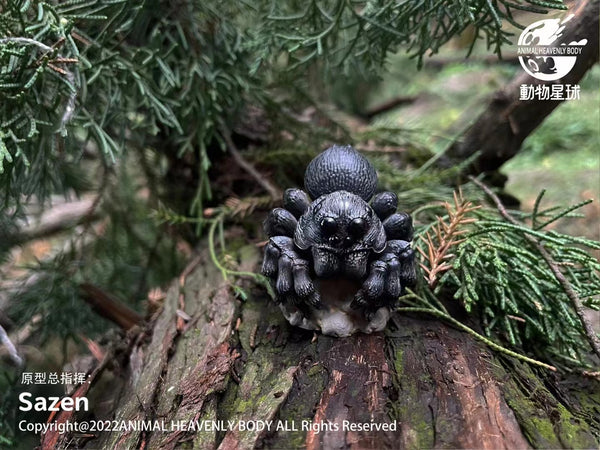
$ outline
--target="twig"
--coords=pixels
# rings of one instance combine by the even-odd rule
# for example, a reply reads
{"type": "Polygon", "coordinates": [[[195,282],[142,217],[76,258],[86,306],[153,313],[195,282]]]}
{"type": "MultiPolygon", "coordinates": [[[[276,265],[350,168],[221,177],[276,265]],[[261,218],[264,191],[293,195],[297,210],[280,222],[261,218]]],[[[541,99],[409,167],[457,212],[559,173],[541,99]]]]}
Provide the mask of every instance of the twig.
{"type": "MultiPolygon", "coordinates": [[[[61,46],[65,39],[63,38],[56,43],[51,47],[34,39],[19,37],[10,37],[0,39],[0,44],[15,43],[25,45],[32,45],[37,47],[47,53],[53,52],[60,43],[61,46]]],[[[77,96],[77,90],[73,89],[69,96],[62,115],[60,124],[61,130],[65,127],[72,117],[75,110],[75,103],[77,96]]],[[[48,63],[48,67],[65,76],[69,83],[74,86],[76,79],[72,71],[54,66],[50,63],[48,63]]],[[[55,61],[61,63],[72,62],[73,58],[64,58],[60,56],[55,61]]]]}
{"type": "MultiPolygon", "coordinates": [[[[586,336],[595,354],[600,358],[600,342],[594,330],[592,325],[585,315],[581,300],[568,281],[560,270],[558,265],[542,244],[534,237],[526,233],[524,237],[534,245],[551,270],[567,296],[571,302],[585,331],[586,336]]],[[[473,176],[469,176],[470,180],[482,189],[494,202],[500,214],[507,220],[516,226],[520,224],[509,214],[499,198],[490,188],[473,176]]]]}
{"type": "Polygon", "coordinates": [[[9,243],[12,246],[21,244],[28,241],[45,238],[69,229],[81,223],[90,223],[100,216],[91,208],[95,201],[89,197],[78,201],[60,204],[44,212],[40,217],[37,223],[24,225],[18,232],[12,235],[2,235],[2,239],[9,243]]]}
{"type": "Polygon", "coordinates": [[[42,322],[43,318],[42,314],[36,314],[23,326],[19,329],[12,333],[12,340],[20,345],[26,342],[37,330],[40,323],[42,322]]]}
{"type": "Polygon", "coordinates": [[[519,63],[518,56],[517,54],[504,55],[501,60],[496,54],[479,57],[473,57],[467,58],[463,57],[449,58],[431,58],[424,61],[424,67],[431,68],[440,69],[448,65],[457,64],[466,65],[470,64],[495,65],[505,64],[510,65],[514,65],[519,63]]]}
{"type": "Polygon", "coordinates": [[[259,185],[275,200],[279,200],[282,195],[281,191],[276,187],[254,168],[255,167],[243,157],[233,142],[229,133],[227,130],[223,130],[222,135],[229,150],[237,164],[251,176],[252,176],[259,185]]]}
{"type": "Polygon", "coordinates": [[[368,119],[372,119],[376,116],[382,114],[402,105],[415,102],[418,98],[415,96],[398,96],[368,109],[363,115],[368,119]]]}
{"type": "Polygon", "coordinates": [[[100,183],[98,188],[95,193],[95,196],[86,214],[82,223],[85,225],[82,232],[82,236],[86,235],[90,229],[92,222],[92,218],[100,215],[97,211],[98,207],[103,199],[105,193],[108,186],[110,173],[106,162],[102,159],[102,175],[100,183]]]}
{"type": "Polygon", "coordinates": [[[80,287],[82,291],[82,297],[97,313],[120,326],[123,330],[128,330],[143,322],[143,317],[139,314],[110,295],[99,288],[89,283],[81,283],[80,287]]]}
{"type": "MultiPolygon", "coordinates": [[[[73,90],[69,96],[68,100],[62,115],[60,125],[62,130],[70,121],[75,111],[76,102],[77,94],[77,90],[73,90]]],[[[66,78],[71,85],[75,86],[76,82],[74,74],[70,71],[62,69],[66,78]]]]}
{"type": "Polygon", "coordinates": [[[47,52],[52,52],[54,48],[47,46],[47,45],[33,39],[20,37],[10,37],[8,38],[4,38],[0,39],[0,44],[4,44],[12,42],[27,45],[34,45],[47,52]]]}
{"type": "Polygon", "coordinates": [[[424,313],[433,315],[442,318],[458,328],[484,343],[493,349],[499,352],[534,365],[542,367],[552,371],[558,370],[553,366],[531,358],[508,349],[494,342],[465,325],[448,314],[436,309],[421,307],[402,307],[395,310],[399,312],[410,313],[424,313]]]}
{"type": "Polygon", "coordinates": [[[23,358],[19,354],[15,346],[10,339],[4,328],[0,324],[0,341],[7,349],[10,356],[13,361],[18,367],[22,367],[24,362],[23,358]]]}
{"type": "Polygon", "coordinates": [[[264,287],[267,291],[271,298],[275,299],[275,294],[268,280],[265,276],[253,272],[232,270],[228,269],[221,264],[217,255],[215,245],[215,234],[218,226],[224,219],[225,215],[222,211],[216,218],[211,221],[208,234],[208,241],[209,253],[212,261],[222,274],[224,280],[227,281],[229,276],[248,277],[264,287]]]}

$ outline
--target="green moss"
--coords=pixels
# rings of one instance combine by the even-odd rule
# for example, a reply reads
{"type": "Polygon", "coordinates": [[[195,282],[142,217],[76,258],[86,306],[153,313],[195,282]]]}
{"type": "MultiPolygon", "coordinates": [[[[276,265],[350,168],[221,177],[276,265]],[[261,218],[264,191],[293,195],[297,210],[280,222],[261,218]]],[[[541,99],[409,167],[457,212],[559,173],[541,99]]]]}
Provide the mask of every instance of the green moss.
{"type": "Polygon", "coordinates": [[[519,423],[527,439],[537,447],[548,448],[561,448],[560,443],[555,434],[553,426],[549,419],[533,416],[531,417],[522,417],[519,423]]]}
{"type": "MultiPolygon", "coordinates": [[[[311,352],[314,347],[307,342],[288,342],[289,328],[279,310],[270,302],[250,296],[242,307],[242,318],[238,331],[239,342],[246,353],[244,368],[238,368],[239,384],[230,385],[220,405],[219,420],[265,420],[280,417],[298,422],[298,417],[304,418],[301,411],[296,412],[293,408],[287,408],[283,414],[280,409],[286,407],[290,393],[293,389],[294,378],[292,373],[307,352],[311,352]],[[267,325],[275,332],[266,333],[267,325]]],[[[276,436],[268,436],[269,441],[280,437],[285,438],[285,448],[301,447],[304,439],[304,432],[293,432],[279,433],[271,432],[276,436]]],[[[240,437],[244,440],[239,446],[251,448],[258,436],[247,433],[240,437]]],[[[323,369],[319,367],[311,367],[311,383],[321,384],[318,380],[319,374],[323,369]]],[[[315,404],[310,404],[311,410],[315,404]]]]}
{"type": "Polygon", "coordinates": [[[239,385],[232,380],[230,380],[228,385],[222,398],[218,404],[217,418],[220,420],[226,420],[231,417],[232,417],[236,410],[239,406],[236,400],[238,395],[239,385]]]}
{"type": "MultiPolygon", "coordinates": [[[[301,431],[296,432],[286,432],[285,447],[281,448],[294,449],[301,449],[305,448],[306,444],[306,439],[305,432],[301,431]]],[[[299,428],[299,425],[296,426],[299,428]]]]}
{"type": "Polygon", "coordinates": [[[426,407],[420,403],[420,398],[418,394],[418,381],[404,377],[404,361],[405,353],[402,348],[395,348],[393,355],[393,363],[395,370],[394,382],[398,391],[398,400],[390,403],[390,414],[392,418],[397,420],[403,424],[403,443],[407,449],[412,449],[433,448],[434,444],[433,427],[429,421],[430,415],[426,407]]]}
{"type": "Polygon", "coordinates": [[[590,427],[591,432],[600,444],[600,414],[597,413],[600,411],[600,382],[591,378],[582,383],[580,379],[566,381],[561,387],[567,390],[570,401],[575,405],[570,411],[575,416],[575,420],[581,420],[586,422],[590,427]]]}
{"type": "Polygon", "coordinates": [[[598,444],[587,422],[576,416],[553,396],[536,373],[530,367],[517,363],[508,372],[498,367],[497,378],[507,380],[500,386],[507,403],[513,411],[518,422],[526,438],[534,448],[597,448],[598,444]]]}
{"type": "Polygon", "coordinates": [[[307,371],[307,375],[312,378],[323,373],[323,367],[319,364],[317,364],[313,366],[307,371]]]}
{"type": "Polygon", "coordinates": [[[398,378],[402,378],[403,372],[404,374],[403,363],[403,350],[401,349],[397,349],[395,354],[394,363],[395,372],[398,378]]]}
{"type": "MultiPolygon", "coordinates": [[[[589,431],[589,429],[583,421],[576,419],[562,404],[557,407],[552,409],[549,414],[552,419],[545,415],[544,411],[538,410],[538,416],[528,416],[525,414],[514,412],[525,435],[532,445],[537,448],[596,448],[598,444],[589,431]]],[[[520,407],[528,409],[522,402],[511,401],[509,404],[513,410],[520,407]]]]}
{"type": "MultiPolygon", "coordinates": [[[[193,448],[210,448],[215,447],[216,443],[217,434],[209,432],[198,432],[194,437],[193,444],[193,448]]],[[[216,420],[217,418],[216,403],[213,398],[211,402],[204,406],[202,415],[199,420],[201,421],[208,420],[216,420]]]]}
{"type": "Polygon", "coordinates": [[[279,432],[275,434],[267,447],[296,449],[297,448],[305,448],[306,432],[301,430],[300,423],[304,420],[312,420],[314,415],[314,408],[318,403],[324,390],[325,390],[328,382],[328,374],[324,367],[320,364],[315,364],[305,371],[301,367],[296,373],[296,383],[292,389],[286,401],[279,412],[278,417],[284,419],[295,421],[298,431],[279,432]]]}
{"type": "Polygon", "coordinates": [[[559,415],[559,419],[555,422],[554,427],[560,440],[564,446],[572,448],[598,448],[598,442],[594,439],[589,426],[586,422],[575,417],[566,407],[561,404],[559,404],[557,408],[559,415]]]}

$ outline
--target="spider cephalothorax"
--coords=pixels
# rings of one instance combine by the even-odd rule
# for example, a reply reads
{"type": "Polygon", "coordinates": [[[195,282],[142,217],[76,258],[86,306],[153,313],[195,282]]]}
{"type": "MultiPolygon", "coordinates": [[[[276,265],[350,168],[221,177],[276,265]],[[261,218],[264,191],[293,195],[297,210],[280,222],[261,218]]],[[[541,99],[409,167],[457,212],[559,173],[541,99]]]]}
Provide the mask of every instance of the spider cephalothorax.
{"type": "Polygon", "coordinates": [[[284,195],[284,208],[275,208],[265,222],[265,231],[270,237],[266,248],[262,271],[273,283],[281,309],[292,324],[311,329],[321,329],[324,333],[341,336],[348,335],[356,331],[370,332],[382,329],[387,322],[391,308],[404,289],[415,282],[414,254],[410,247],[412,236],[412,222],[409,214],[397,213],[397,196],[391,192],[383,192],[373,197],[377,184],[376,172],[368,160],[350,146],[334,146],[319,155],[309,164],[305,176],[305,187],[313,201],[301,189],[288,189],[284,195]]]}

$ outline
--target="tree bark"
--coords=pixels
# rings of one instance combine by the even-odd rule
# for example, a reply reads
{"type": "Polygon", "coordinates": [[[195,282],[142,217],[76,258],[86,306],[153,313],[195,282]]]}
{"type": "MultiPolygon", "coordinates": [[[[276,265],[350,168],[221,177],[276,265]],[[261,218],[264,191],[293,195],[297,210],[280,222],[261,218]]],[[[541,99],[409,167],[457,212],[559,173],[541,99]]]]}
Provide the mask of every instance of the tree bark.
{"type": "MultiPolygon", "coordinates": [[[[503,164],[517,154],[523,142],[561,102],[549,100],[534,100],[520,101],[520,85],[539,85],[549,83],[535,79],[524,71],[506,86],[494,93],[487,107],[484,111],[457,141],[452,144],[438,162],[443,167],[451,167],[477,155],[472,163],[465,168],[464,175],[475,175],[498,170],[503,164]]],[[[576,16],[567,23],[562,42],[580,41],[587,38],[587,43],[582,49],[582,54],[578,56],[574,68],[563,78],[555,81],[556,84],[573,85],[577,84],[591,67],[599,60],[599,2],[595,0],[582,0],[574,3],[569,12],[576,16]]]]}
{"type": "MultiPolygon", "coordinates": [[[[249,296],[244,302],[236,298],[204,251],[169,290],[163,308],[141,333],[130,333],[121,353],[114,353],[113,370],[94,371],[89,392],[93,418],[109,420],[146,421],[166,424],[167,429],[60,435],[49,433],[43,437],[42,448],[132,448],[155,449],[191,448],[210,449],[283,448],[334,449],[339,448],[476,448],[480,449],[555,448],[597,448],[600,431],[600,383],[580,377],[562,378],[498,356],[466,334],[435,321],[413,316],[395,316],[386,332],[338,339],[290,327],[264,291],[243,282],[249,296]],[[236,425],[225,430],[186,431],[171,428],[171,423],[195,421],[231,421],[236,425]],[[274,421],[271,430],[239,430],[240,422],[274,421]],[[392,430],[355,430],[347,428],[361,423],[388,424],[392,430]]],[[[241,248],[241,270],[255,270],[261,257],[255,246],[241,248]]],[[[64,421],[69,413],[60,413],[54,419],[64,421]]],[[[102,367],[111,367],[103,360],[102,367]]]]}

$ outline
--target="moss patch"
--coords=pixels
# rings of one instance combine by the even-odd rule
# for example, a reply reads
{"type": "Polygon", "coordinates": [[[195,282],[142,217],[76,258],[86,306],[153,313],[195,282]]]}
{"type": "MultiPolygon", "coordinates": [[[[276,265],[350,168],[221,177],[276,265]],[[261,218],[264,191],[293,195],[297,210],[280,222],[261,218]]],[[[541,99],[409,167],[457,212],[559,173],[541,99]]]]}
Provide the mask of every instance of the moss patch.
{"type": "MultiPolygon", "coordinates": [[[[422,404],[422,399],[419,393],[419,386],[422,382],[405,375],[405,359],[408,355],[401,344],[391,339],[387,341],[391,347],[389,351],[395,371],[393,378],[393,383],[397,393],[397,399],[389,403],[391,417],[398,421],[402,434],[402,442],[404,447],[410,450],[414,449],[433,448],[434,444],[434,434],[431,414],[426,405],[422,404]]],[[[405,345],[411,345],[409,341],[405,341],[405,345]]]]}
{"type": "Polygon", "coordinates": [[[598,444],[587,422],[577,417],[562,404],[548,389],[537,374],[531,368],[520,363],[514,363],[513,367],[508,371],[498,375],[507,380],[500,386],[506,401],[513,411],[523,433],[534,448],[597,448],[598,444]],[[506,374],[510,373],[510,379],[506,374]]]}

